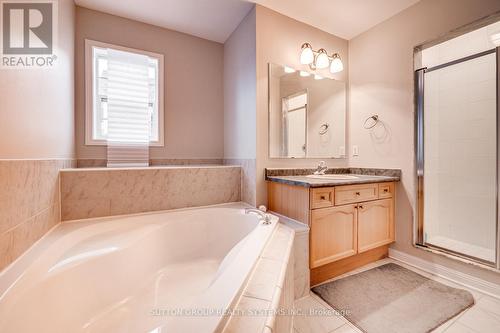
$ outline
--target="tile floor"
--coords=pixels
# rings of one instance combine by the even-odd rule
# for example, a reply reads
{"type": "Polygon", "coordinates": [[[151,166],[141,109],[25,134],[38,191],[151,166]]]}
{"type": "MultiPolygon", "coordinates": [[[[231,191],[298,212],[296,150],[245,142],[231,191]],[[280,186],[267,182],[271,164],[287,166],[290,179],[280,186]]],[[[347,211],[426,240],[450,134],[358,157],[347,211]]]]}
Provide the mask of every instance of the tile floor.
{"type": "MultiPolygon", "coordinates": [[[[464,287],[444,279],[391,259],[385,259],[362,267],[358,269],[335,278],[337,279],[376,267],[391,262],[397,263],[402,266],[441,283],[454,287],[468,290],[473,296],[475,300],[475,305],[453,318],[436,329],[431,333],[496,333],[500,332],[500,300],[473,290],[464,287]]],[[[319,313],[331,310],[331,307],[317,296],[311,292],[310,295],[300,299],[295,302],[296,310],[308,315],[298,315],[294,317],[294,333],[357,333],[362,332],[341,316],[323,316],[317,314],[319,313]]]]}

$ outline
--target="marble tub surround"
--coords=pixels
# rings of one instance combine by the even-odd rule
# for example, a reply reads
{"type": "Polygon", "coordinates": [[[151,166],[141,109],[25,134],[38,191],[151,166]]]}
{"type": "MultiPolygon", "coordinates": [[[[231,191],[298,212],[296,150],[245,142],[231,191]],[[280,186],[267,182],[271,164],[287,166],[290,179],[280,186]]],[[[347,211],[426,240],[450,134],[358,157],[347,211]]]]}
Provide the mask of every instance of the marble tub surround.
{"type": "Polygon", "coordinates": [[[294,304],[294,246],[295,230],[287,224],[281,222],[280,218],[280,223],[262,253],[239,299],[233,308],[238,315],[230,316],[223,331],[225,333],[288,332],[292,332],[293,320],[291,314],[294,304]],[[284,315],[276,315],[280,311],[285,311],[284,315]],[[254,314],[257,310],[260,314],[254,314]]]}
{"type": "Polygon", "coordinates": [[[241,200],[253,206],[256,206],[256,159],[224,159],[223,162],[224,165],[240,165],[242,169],[241,188],[241,200]]]}
{"type": "MultiPolygon", "coordinates": [[[[222,165],[224,160],[220,159],[149,159],[150,166],[188,165],[222,165]]],[[[80,168],[103,167],[107,166],[107,159],[77,159],[77,167],[80,168]]]]}
{"type": "Polygon", "coordinates": [[[60,222],[59,170],[74,166],[76,160],[68,159],[52,159],[48,160],[0,160],[0,271],[16,259],[55,225],[60,222]]]}
{"type": "Polygon", "coordinates": [[[281,223],[294,230],[295,234],[293,247],[294,257],[294,298],[298,299],[309,295],[310,285],[309,253],[309,234],[310,228],[308,225],[274,212],[270,212],[274,215],[278,216],[281,223]]]}
{"type": "Polygon", "coordinates": [[[241,166],[171,166],[169,167],[125,168],[103,168],[71,169],[61,170],[61,217],[63,221],[96,217],[108,216],[200,206],[241,201],[241,166]]]}

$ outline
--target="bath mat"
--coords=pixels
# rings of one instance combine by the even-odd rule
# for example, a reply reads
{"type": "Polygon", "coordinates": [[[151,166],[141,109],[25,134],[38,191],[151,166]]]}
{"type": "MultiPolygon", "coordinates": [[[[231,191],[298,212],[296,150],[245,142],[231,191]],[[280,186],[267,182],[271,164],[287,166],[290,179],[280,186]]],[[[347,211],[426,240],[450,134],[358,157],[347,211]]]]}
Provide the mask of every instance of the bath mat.
{"type": "Polygon", "coordinates": [[[314,287],[312,291],[318,295],[335,309],[341,311],[346,311],[346,318],[357,327],[367,333],[425,333],[431,331],[474,304],[473,296],[467,291],[447,286],[393,263],[389,263],[369,270],[314,287]]]}

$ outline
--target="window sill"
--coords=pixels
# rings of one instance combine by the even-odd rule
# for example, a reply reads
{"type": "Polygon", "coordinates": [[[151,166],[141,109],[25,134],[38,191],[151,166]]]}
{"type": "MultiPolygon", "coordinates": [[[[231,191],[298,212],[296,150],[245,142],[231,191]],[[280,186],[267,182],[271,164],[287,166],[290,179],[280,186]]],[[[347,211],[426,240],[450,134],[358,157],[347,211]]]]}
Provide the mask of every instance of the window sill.
{"type": "MultiPolygon", "coordinates": [[[[86,141],[84,145],[87,146],[107,146],[107,142],[105,141],[91,140],[93,141],[86,141]]],[[[149,145],[151,147],[163,147],[165,146],[163,142],[150,142],[149,145]]]]}

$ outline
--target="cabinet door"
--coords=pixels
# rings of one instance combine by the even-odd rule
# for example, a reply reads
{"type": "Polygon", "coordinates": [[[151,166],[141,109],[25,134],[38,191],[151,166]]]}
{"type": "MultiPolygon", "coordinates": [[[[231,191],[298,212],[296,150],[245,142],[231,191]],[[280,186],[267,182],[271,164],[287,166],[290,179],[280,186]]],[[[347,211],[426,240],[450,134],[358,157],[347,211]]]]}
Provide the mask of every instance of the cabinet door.
{"type": "Polygon", "coordinates": [[[358,205],[358,251],[359,253],[390,243],[394,241],[394,204],[393,199],[384,199],[370,202],[366,202],[358,205]]]}
{"type": "Polygon", "coordinates": [[[356,205],[347,205],[343,206],[313,210],[311,213],[310,246],[310,259],[311,269],[341,259],[356,254],[357,248],[357,213],[356,205]]]}

